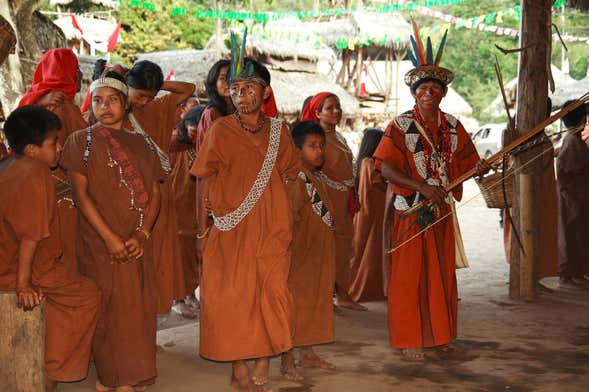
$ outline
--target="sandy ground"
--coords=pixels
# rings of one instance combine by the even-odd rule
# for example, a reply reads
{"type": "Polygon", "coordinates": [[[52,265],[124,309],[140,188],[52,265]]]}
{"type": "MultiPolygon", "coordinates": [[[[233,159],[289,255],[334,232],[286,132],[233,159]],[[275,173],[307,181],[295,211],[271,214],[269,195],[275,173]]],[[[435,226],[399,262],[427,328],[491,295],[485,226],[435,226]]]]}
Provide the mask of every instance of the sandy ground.
{"type": "MultiPolygon", "coordinates": [[[[456,354],[428,359],[424,365],[404,361],[389,345],[386,318],[386,302],[369,303],[369,312],[345,311],[343,315],[336,316],[337,343],[320,347],[316,350],[339,368],[336,372],[303,369],[306,380],[302,385],[283,380],[279,373],[279,359],[272,359],[270,384],[275,392],[342,392],[353,391],[372,392],[407,391],[504,391],[517,392],[540,391],[589,391],[589,291],[544,293],[533,303],[511,301],[507,295],[508,268],[505,264],[497,210],[486,209],[480,196],[468,201],[478,190],[471,181],[465,188],[465,201],[458,210],[465,244],[471,267],[458,272],[460,301],[459,306],[459,333],[457,344],[462,350],[456,354]]],[[[159,376],[156,384],[147,390],[154,392],[231,391],[228,386],[231,364],[206,361],[198,356],[198,323],[181,321],[172,316],[164,322],[158,334],[158,343],[164,346],[165,351],[157,355],[159,376]]],[[[80,383],[60,384],[58,391],[92,391],[96,373],[91,369],[88,379],[80,383]]],[[[554,280],[548,280],[546,284],[554,286],[554,280]]]]}

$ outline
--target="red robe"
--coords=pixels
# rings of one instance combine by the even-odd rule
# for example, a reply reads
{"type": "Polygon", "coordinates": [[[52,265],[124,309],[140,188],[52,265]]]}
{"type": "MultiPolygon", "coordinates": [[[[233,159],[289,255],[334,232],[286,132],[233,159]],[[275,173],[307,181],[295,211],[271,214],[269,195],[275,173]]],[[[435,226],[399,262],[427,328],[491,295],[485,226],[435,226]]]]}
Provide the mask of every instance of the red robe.
{"type": "MultiPolygon", "coordinates": [[[[395,217],[392,232],[392,247],[397,249],[392,253],[388,292],[390,342],[394,348],[432,347],[449,343],[457,336],[457,285],[455,271],[455,242],[453,220],[450,216],[422,233],[416,222],[415,213],[403,219],[401,214],[415,195],[414,191],[391,184],[395,196],[395,217]]],[[[378,167],[383,161],[415,180],[433,182],[440,179],[437,172],[426,174],[428,163],[423,153],[425,141],[416,128],[412,113],[408,112],[399,116],[389,124],[374,155],[378,167]]],[[[450,182],[474,166],[480,160],[476,150],[462,124],[452,116],[444,113],[448,126],[446,132],[450,132],[450,158],[446,165],[450,182]]],[[[446,215],[450,210],[450,205],[442,202],[440,216],[446,215]]],[[[434,145],[438,146],[439,136],[436,131],[431,137],[434,145]]],[[[462,187],[454,191],[454,198],[460,200],[462,193],[462,187]]]]}

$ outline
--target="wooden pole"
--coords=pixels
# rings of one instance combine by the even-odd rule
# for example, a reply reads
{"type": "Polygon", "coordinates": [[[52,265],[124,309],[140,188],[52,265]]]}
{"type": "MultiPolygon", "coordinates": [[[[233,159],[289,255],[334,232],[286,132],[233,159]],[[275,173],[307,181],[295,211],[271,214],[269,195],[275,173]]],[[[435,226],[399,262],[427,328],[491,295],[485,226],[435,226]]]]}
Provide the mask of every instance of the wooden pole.
{"type": "Polygon", "coordinates": [[[363,55],[364,49],[363,47],[359,47],[357,53],[357,57],[355,74],[356,78],[355,83],[355,96],[358,96],[359,88],[360,90],[361,77],[363,61],[363,55]]]}
{"type": "MultiPolygon", "coordinates": [[[[548,93],[548,86],[547,57],[550,53],[551,37],[551,0],[521,0],[521,11],[520,47],[531,47],[520,52],[517,97],[516,129],[524,132],[548,117],[547,109],[548,93]]],[[[545,207],[541,205],[541,193],[549,190],[542,190],[541,165],[531,164],[520,175],[518,181],[519,188],[518,203],[514,203],[515,207],[519,212],[521,238],[525,253],[520,253],[520,297],[531,302],[536,296],[536,286],[535,267],[538,263],[538,259],[543,247],[539,240],[539,231],[540,215],[545,207]]],[[[517,168],[539,153],[539,149],[535,148],[518,155],[515,160],[517,168]]]]}
{"type": "Polygon", "coordinates": [[[0,292],[0,312],[2,321],[0,329],[0,390],[14,392],[44,392],[45,319],[44,302],[31,311],[27,311],[17,308],[16,294],[12,292],[0,292]]]}
{"type": "MultiPolygon", "coordinates": [[[[221,58],[222,56],[222,51],[223,41],[221,36],[222,32],[222,21],[220,18],[216,18],[215,21],[215,40],[216,56],[217,60],[221,58]]],[[[221,10],[219,0],[215,0],[215,10],[218,12],[222,11],[221,10]]]]}

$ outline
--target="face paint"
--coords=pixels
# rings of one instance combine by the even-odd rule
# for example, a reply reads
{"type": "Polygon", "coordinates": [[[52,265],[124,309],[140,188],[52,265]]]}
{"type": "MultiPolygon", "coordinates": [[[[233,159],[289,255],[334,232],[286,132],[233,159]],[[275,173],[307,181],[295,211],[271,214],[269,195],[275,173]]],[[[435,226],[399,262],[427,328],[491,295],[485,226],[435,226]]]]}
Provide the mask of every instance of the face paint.
{"type": "Polygon", "coordinates": [[[236,107],[240,114],[248,114],[260,109],[264,90],[262,86],[254,82],[248,81],[241,81],[232,83],[229,90],[230,96],[235,107],[236,107]]]}

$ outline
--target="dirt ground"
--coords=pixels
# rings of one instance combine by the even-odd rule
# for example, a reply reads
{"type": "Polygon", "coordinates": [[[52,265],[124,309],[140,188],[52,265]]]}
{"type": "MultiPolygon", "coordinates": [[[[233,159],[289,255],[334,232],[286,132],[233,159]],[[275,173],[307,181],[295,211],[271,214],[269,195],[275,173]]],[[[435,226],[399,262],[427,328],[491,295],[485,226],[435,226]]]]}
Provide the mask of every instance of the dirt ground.
{"type": "MultiPolygon", "coordinates": [[[[316,350],[339,368],[334,372],[304,369],[305,384],[284,381],[279,374],[279,358],[271,361],[271,386],[275,392],[335,392],[360,391],[365,392],[422,391],[502,391],[517,392],[540,391],[589,391],[589,291],[542,293],[536,302],[530,303],[511,301],[507,295],[508,268],[505,264],[497,210],[486,209],[480,197],[468,201],[477,191],[476,185],[467,182],[464,203],[458,208],[464,240],[471,267],[458,272],[460,301],[459,306],[459,330],[457,344],[462,350],[456,354],[429,359],[423,364],[407,363],[389,346],[386,318],[386,302],[368,303],[369,312],[346,311],[336,317],[336,344],[321,346],[316,350]]],[[[158,333],[158,343],[164,346],[165,351],[157,355],[159,376],[155,385],[149,388],[149,392],[229,391],[230,364],[211,362],[198,357],[198,322],[184,323],[171,316],[158,333]]],[[[88,379],[80,383],[60,384],[58,391],[92,391],[96,373],[91,369],[88,379]]],[[[548,279],[545,284],[555,287],[555,279],[548,279]]]]}

